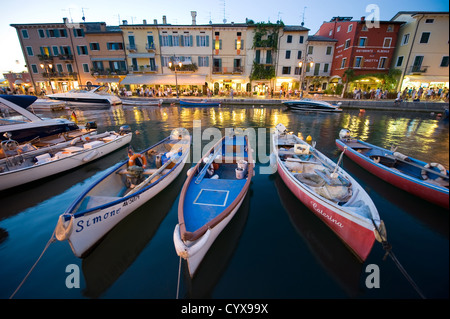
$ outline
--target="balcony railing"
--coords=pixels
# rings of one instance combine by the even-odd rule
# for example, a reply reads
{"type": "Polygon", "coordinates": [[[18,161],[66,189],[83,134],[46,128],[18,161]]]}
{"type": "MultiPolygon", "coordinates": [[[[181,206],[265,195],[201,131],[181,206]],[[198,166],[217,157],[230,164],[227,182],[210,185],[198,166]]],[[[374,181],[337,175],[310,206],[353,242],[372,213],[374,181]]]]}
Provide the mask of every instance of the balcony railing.
{"type": "Polygon", "coordinates": [[[71,60],[75,59],[73,57],[73,55],[67,54],[61,54],[57,56],[59,57],[58,58],[62,60],[71,60]]]}
{"type": "Polygon", "coordinates": [[[213,68],[212,72],[216,74],[242,74],[244,71],[244,67],[213,67],[213,68]]]}
{"type": "Polygon", "coordinates": [[[46,61],[48,62],[53,61],[53,56],[49,55],[37,55],[38,59],[41,61],[46,61]]]}
{"type": "Polygon", "coordinates": [[[51,79],[54,78],[74,79],[76,80],[77,78],[77,72],[44,72],[42,73],[43,77],[51,79]]]}
{"type": "Polygon", "coordinates": [[[158,71],[158,67],[157,65],[153,66],[147,65],[135,66],[131,65],[130,67],[129,65],[128,71],[132,73],[141,73],[139,72],[146,73],[154,73],[158,71]]]}
{"type": "Polygon", "coordinates": [[[413,66],[415,65],[411,66],[410,70],[410,74],[421,74],[427,72],[427,70],[428,66],[413,66]]]}
{"type": "Polygon", "coordinates": [[[131,52],[136,52],[137,50],[137,45],[133,44],[135,45],[127,45],[127,50],[131,52]]]}
{"type": "Polygon", "coordinates": [[[126,70],[112,69],[114,70],[108,69],[104,70],[100,69],[91,69],[91,75],[95,76],[102,75],[125,75],[129,72],[126,70]]]}
{"type": "Polygon", "coordinates": [[[146,46],[146,50],[150,51],[154,51],[155,50],[155,46],[154,43],[147,43],[146,46]]]}

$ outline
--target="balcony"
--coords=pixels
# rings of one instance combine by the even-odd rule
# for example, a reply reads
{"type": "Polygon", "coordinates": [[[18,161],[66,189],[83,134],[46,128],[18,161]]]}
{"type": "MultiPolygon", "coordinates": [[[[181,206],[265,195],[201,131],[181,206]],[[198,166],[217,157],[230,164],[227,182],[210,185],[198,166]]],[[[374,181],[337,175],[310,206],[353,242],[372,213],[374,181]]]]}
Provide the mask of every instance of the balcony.
{"type": "Polygon", "coordinates": [[[58,58],[61,60],[65,60],[70,61],[74,60],[73,55],[67,54],[61,54],[57,56],[59,57],[58,58]]]}
{"type": "Polygon", "coordinates": [[[149,65],[142,65],[138,67],[136,66],[131,66],[133,65],[129,66],[128,71],[131,73],[156,73],[158,70],[158,66],[156,65],[153,66],[149,65]]]}
{"type": "Polygon", "coordinates": [[[53,56],[49,55],[37,55],[37,56],[40,61],[47,62],[53,62],[53,56]]]}
{"type": "Polygon", "coordinates": [[[137,45],[133,44],[135,45],[127,45],[127,50],[131,52],[137,52],[137,45]]]}
{"type": "Polygon", "coordinates": [[[409,74],[422,74],[427,72],[427,70],[428,66],[413,66],[415,65],[411,66],[409,74]]]}
{"type": "Polygon", "coordinates": [[[243,74],[244,70],[244,67],[213,67],[212,73],[215,74],[243,74]]]}
{"type": "Polygon", "coordinates": [[[156,50],[155,47],[154,43],[147,43],[145,48],[147,48],[145,49],[149,52],[154,52],[156,50]]]}
{"type": "Polygon", "coordinates": [[[105,69],[107,70],[101,69],[91,69],[91,75],[95,76],[104,75],[125,75],[128,73],[127,70],[113,69],[105,69]]]}
{"type": "Polygon", "coordinates": [[[44,78],[53,79],[76,80],[77,80],[77,73],[75,72],[43,72],[42,74],[44,78]]]}

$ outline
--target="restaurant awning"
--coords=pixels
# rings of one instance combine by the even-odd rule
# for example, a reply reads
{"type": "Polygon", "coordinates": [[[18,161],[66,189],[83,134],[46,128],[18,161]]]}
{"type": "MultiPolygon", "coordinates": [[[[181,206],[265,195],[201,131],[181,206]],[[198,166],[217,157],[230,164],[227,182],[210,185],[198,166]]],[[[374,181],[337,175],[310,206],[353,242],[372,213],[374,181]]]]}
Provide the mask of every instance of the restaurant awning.
{"type": "Polygon", "coordinates": [[[151,58],[155,57],[155,53],[149,52],[151,53],[132,53],[128,54],[128,57],[131,58],[151,58]]]}
{"type": "Polygon", "coordinates": [[[449,76],[439,75],[407,75],[406,77],[405,75],[405,80],[414,81],[423,82],[421,83],[440,82],[449,82],[449,76]]]}
{"type": "MultiPolygon", "coordinates": [[[[129,75],[120,83],[123,85],[127,84],[144,85],[175,85],[176,83],[175,74],[163,75],[156,75],[129,75]]],[[[206,75],[202,75],[198,74],[193,75],[179,74],[177,78],[178,85],[204,85],[206,80],[206,75]]]]}

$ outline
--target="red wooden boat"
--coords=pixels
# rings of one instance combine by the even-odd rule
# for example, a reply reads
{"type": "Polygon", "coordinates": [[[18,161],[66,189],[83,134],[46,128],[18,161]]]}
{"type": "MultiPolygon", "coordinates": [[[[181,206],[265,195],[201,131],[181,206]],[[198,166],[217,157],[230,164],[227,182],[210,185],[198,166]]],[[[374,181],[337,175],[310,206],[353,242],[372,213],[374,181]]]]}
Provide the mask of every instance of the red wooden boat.
{"type": "Polygon", "coordinates": [[[347,246],[357,257],[361,261],[365,261],[371,250],[375,240],[380,241],[386,237],[383,223],[380,219],[378,212],[372,200],[362,187],[347,173],[332,161],[313,147],[296,136],[286,133],[286,129],[282,124],[278,124],[275,131],[272,135],[273,141],[273,149],[277,164],[277,171],[284,182],[294,195],[328,226],[347,246]]]}

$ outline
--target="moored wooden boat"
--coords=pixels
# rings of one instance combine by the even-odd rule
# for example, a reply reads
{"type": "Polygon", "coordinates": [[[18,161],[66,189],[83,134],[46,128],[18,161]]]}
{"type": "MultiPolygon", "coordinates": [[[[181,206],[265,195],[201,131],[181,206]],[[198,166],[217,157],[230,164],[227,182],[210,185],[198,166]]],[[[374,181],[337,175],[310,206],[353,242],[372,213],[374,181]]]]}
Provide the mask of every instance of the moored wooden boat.
{"type": "Polygon", "coordinates": [[[139,153],[130,154],[129,159],[115,165],[78,197],[59,218],[55,231],[56,238],[61,241],[68,240],[74,254],[78,257],[84,257],[94,245],[110,230],[125,217],[160,192],[174,180],[181,172],[188,157],[191,139],[188,131],[181,129],[173,130],[170,135],[156,144],[139,153]]]}
{"type": "Polygon", "coordinates": [[[352,138],[348,130],[341,130],[340,134],[340,138],[336,140],[336,144],[340,150],[346,148],[345,154],[356,163],[371,173],[377,176],[383,180],[403,190],[430,202],[449,209],[449,171],[444,168],[441,164],[433,163],[428,163],[415,159],[393,150],[389,150],[352,138]]]}
{"type": "Polygon", "coordinates": [[[150,100],[142,99],[144,100],[134,99],[122,99],[122,104],[125,105],[144,106],[161,106],[163,102],[163,100],[161,99],[154,99],[150,100]]]}
{"type": "Polygon", "coordinates": [[[241,205],[249,189],[253,174],[253,160],[251,148],[247,136],[241,135],[223,137],[219,142],[215,144],[190,172],[181,192],[178,209],[178,223],[175,228],[173,236],[174,243],[177,254],[186,260],[190,276],[193,277],[198,267],[212,244],[236,213],[241,205]]]}
{"type": "Polygon", "coordinates": [[[221,106],[221,103],[219,102],[204,100],[180,100],[180,106],[185,107],[210,107],[221,106]]]}
{"type": "Polygon", "coordinates": [[[360,261],[364,261],[369,254],[376,239],[380,241],[386,237],[384,231],[384,224],[380,219],[378,212],[372,200],[362,187],[347,173],[332,161],[303,140],[292,134],[287,133],[285,128],[282,124],[278,124],[272,136],[273,146],[273,153],[276,157],[277,171],[288,188],[293,192],[295,196],[328,226],[341,239],[360,261]]]}
{"type": "Polygon", "coordinates": [[[113,131],[109,131],[99,134],[95,131],[74,138],[68,141],[47,145],[42,141],[43,147],[37,148],[31,144],[20,145],[12,139],[1,142],[1,152],[4,156],[0,161],[0,191],[11,188],[57,174],[74,168],[100,158],[124,146],[130,142],[132,137],[132,133],[126,132],[117,133],[113,131]]]}

